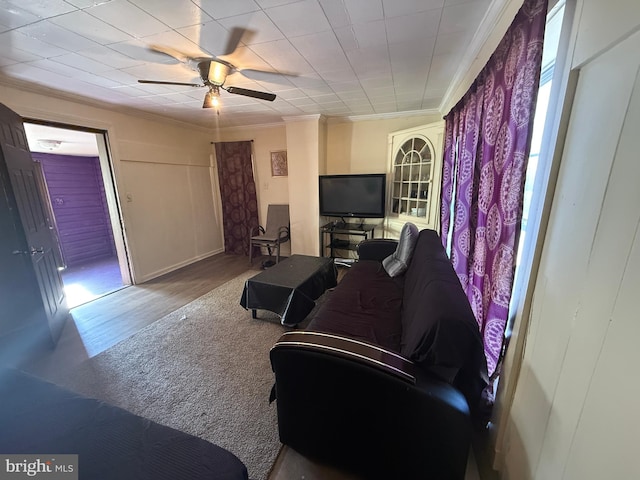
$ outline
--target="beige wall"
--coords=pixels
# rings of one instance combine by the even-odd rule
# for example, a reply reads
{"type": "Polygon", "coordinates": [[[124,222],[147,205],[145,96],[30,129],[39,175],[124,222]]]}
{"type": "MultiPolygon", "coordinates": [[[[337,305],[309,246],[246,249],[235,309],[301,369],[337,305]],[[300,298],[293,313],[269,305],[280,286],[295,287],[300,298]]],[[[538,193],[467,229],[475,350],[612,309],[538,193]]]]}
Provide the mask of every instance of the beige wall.
{"type": "Polygon", "coordinates": [[[439,113],[434,112],[433,114],[395,118],[368,120],[360,120],[333,122],[329,120],[327,128],[327,157],[326,174],[367,173],[383,173],[389,171],[388,146],[388,135],[393,132],[438,121],[443,117],[439,113]]]}
{"type": "Polygon", "coordinates": [[[209,168],[211,135],[203,129],[179,124],[152,120],[5,86],[0,86],[0,101],[24,117],[107,130],[117,191],[122,211],[128,250],[135,282],[139,283],[221,251],[222,247],[221,226],[216,215],[209,168]],[[131,201],[126,201],[128,193],[131,201]]]}
{"type": "Polygon", "coordinates": [[[637,399],[640,394],[640,378],[637,373],[640,355],[636,340],[640,337],[636,298],[640,290],[640,189],[640,164],[638,160],[640,121],[640,4],[626,0],[609,1],[586,0],[578,3],[574,24],[575,47],[569,63],[580,71],[557,183],[534,291],[528,327],[519,334],[527,336],[521,370],[511,408],[503,425],[497,426],[504,431],[503,443],[497,446],[504,463],[500,477],[511,480],[546,479],[585,480],[640,478],[640,464],[637,460],[637,446],[640,440],[640,416],[637,412],[637,399]]]}

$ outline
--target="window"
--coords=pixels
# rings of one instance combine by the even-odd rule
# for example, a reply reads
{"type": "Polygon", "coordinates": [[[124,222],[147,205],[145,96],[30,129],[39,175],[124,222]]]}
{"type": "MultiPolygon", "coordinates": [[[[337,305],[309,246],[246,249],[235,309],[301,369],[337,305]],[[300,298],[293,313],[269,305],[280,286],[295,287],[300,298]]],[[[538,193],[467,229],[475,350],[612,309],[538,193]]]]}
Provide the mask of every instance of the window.
{"type": "Polygon", "coordinates": [[[413,216],[428,220],[429,210],[429,197],[433,195],[432,186],[433,158],[433,147],[427,139],[418,135],[405,141],[395,154],[393,163],[392,212],[396,214],[413,216]]]}
{"type": "Polygon", "coordinates": [[[527,170],[524,193],[522,221],[516,263],[516,269],[510,308],[510,319],[505,332],[506,338],[510,337],[516,312],[524,297],[533,258],[537,233],[539,229],[547,183],[552,159],[550,155],[541,156],[546,140],[548,144],[555,112],[549,112],[550,99],[556,89],[552,89],[554,75],[565,11],[565,0],[560,0],[548,14],[544,42],[540,82],[534,120],[532,140],[527,170]]]}

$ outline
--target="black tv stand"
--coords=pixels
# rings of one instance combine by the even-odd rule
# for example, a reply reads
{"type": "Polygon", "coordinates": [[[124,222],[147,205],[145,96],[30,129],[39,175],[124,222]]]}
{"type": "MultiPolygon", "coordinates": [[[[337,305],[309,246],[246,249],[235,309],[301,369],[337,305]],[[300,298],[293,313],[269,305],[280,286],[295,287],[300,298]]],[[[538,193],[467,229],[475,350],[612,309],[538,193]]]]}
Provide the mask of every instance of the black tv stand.
{"type": "Polygon", "coordinates": [[[374,224],[365,224],[362,220],[358,223],[354,222],[350,223],[341,218],[341,221],[330,222],[320,227],[320,256],[325,257],[328,249],[329,256],[333,258],[349,258],[349,252],[356,251],[358,245],[363,239],[374,238],[376,225],[374,224]],[[364,238],[354,240],[352,236],[364,238]],[[328,242],[324,241],[328,238],[328,242]],[[338,255],[340,253],[345,255],[338,255]]]}

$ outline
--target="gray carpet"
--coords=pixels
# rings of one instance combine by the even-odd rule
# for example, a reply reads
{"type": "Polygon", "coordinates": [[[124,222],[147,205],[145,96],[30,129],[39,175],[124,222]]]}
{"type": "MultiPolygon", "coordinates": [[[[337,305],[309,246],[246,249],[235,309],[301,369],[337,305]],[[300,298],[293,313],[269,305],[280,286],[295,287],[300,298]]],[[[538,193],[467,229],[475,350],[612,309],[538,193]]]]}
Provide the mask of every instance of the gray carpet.
{"type": "Polygon", "coordinates": [[[272,316],[270,320],[251,319],[251,312],[240,307],[239,302],[245,280],[257,272],[251,271],[241,275],[150,325],[128,339],[82,364],[59,382],[74,390],[124,408],[134,413],[210,441],[231,451],[246,464],[251,479],[266,479],[280,448],[278,436],[275,403],[269,406],[268,397],[274,380],[269,361],[269,350],[285,330],[272,316]]]}

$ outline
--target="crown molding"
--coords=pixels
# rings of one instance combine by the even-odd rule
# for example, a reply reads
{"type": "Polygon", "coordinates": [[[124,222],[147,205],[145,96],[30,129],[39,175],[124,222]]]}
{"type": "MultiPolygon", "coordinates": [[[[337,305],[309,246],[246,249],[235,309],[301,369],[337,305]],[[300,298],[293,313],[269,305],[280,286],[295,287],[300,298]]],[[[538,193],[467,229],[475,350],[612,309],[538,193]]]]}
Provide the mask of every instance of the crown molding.
{"type": "Polygon", "coordinates": [[[314,120],[320,122],[324,121],[325,116],[321,114],[310,114],[306,115],[288,116],[282,117],[285,124],[290,123],[314,120]]]}
{"type": "Polygon", "coordinates": [[[441,112],[437,109],[427,109],[423,110],[417,110],[376,114],[359,115],[349,116],[342,116],[328,117],[328,124],[351,123],[364,121],[387,120],[401,118],[407,118],[421,116],[427,116],[436,115],[441,116],[441,112]]]}

